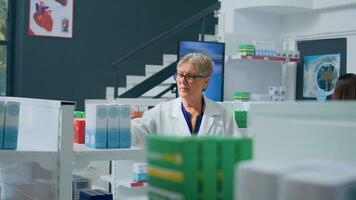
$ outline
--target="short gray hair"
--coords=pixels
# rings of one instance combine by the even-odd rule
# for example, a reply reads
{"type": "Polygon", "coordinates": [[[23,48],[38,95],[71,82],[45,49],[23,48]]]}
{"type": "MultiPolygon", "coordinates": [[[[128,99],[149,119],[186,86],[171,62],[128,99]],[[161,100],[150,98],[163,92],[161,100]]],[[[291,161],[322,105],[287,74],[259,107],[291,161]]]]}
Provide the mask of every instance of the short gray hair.
{"type": "Polygon", "coordinates": [[[179,67],[184,64],[189,64],[196,68],[198,72],[198,75],[206,77],[210,77],[211,75],[213,70],[213,66],[212,61],[209,57],[204,54],[200,53],[191,53],[187,54],[183,57],[180,60],[177,65],[177,71],[179,67]]]}

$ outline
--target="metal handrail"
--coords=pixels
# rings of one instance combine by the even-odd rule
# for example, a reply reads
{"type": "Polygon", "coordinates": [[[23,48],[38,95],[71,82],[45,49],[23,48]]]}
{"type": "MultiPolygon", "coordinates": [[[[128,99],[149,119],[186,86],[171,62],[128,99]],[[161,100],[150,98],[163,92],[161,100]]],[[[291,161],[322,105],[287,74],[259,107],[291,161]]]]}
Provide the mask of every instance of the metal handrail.
{"type": "Polygon", "coordinates": [[[117,68],[115,69],[119,68],[117,66],[127,60],[131,57],[135,55],[144,49],[154,44],[159,41],[171,36],[184,29],[190,25],[200,20],[203,20],[203,18],[211,13],[215,10],[220,8],[221,4],[220,1],[216,3],[201,11],[197,14],[191,17],[179,24],[175,26],[160,34],[154,38],[148,41],[136,48],[132,50],[112,63],[112,67],[117,68]]]}
{"type": "MultiPolygon", "coordinates": [[[[115,86],[114,95],[116,99],[118,96],[118,90],[117,92],[118,84],[118,70],[120,69],[119,65],[128,60],[128,59],[142,51],[148,47],[164,39],[174,35],[175,34],[191,25],[200,20],[201,20],[201,26],[202,36],[201,38],[203,42],[204,40],[205,28],[205,17],[214,11],[218,9],[220,9],[221,5],[220,1],[219,1],[210,6],[191,17],[179,24],[171,28],[155,37],[129,52],[112,63],[112,67],[116,70],[115,75],[115,86]]],[[[141,94],[143,92],[142,89],[139,89],[138,86],[142,86],[142,84],[138,84],[140,85],[137,85],[129,91],[122,95],[120,95],[120,97],[132,95],[134,91],[135,92],[139,92],[141,94]]],[[[145,89],[149,88],[146,86],[150,85],[151,88],[153,84],[149,84],[144,86],[147,88],[145,89]]],[[[157,80],[153,81],[156,85],[157,80]]],[[[147,81],[143,81],[148,84],[148,79],[147,81]]],[[[151,82],[154,79],[150,79],[151,82]]],[[[169,69],[171,70],[171,66],[169,69]]]]}

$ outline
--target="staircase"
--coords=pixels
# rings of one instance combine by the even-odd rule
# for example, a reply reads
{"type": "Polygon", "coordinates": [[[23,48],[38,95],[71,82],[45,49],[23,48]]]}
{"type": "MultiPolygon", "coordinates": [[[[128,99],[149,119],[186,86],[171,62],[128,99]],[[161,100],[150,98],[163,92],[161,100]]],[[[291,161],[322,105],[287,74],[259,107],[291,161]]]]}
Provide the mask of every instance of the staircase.
{"type": "MultiPolygon", "coordinates": [[[[185,29],[195,23],[200,22],[201,30],[199,37],[199,41],[216,41],[216,35],[210,36],[206,35],[205,26],[206,17],[211,14],[220,9],[221,4],[219,1],[204,9],[180,23],[151,39],[117,59],[112,63],[112,67],[116,69],[115,86],[117,89],[114,93],[114,97],[125,98],[136,98],[140,97],[153,98],[158,98],[163,97],[169,99],[176,98],[176,93],[171,91],[175,84],[172,75],[176,72],[177,56],[172,54],[167,54],[163,55],[163,65],[145,65],[145,76],[134,76],[128,75],[126,78],[126,87],[118,87],[118,71],[122,65],[120,65],[148,47],[164,39],[168,38],[185,29]]],[[[217,31],[215,25],[215,34],[217,31]]]]}
{"type": "MultiPolygon", "coordinates": [[[[164,54],[163,57],[163,61],[162,65],[155,65],[149,64],[145,65],[145,76],[138,76],[128,75],[126,78],[126,87],[119,87],[118,90],[118,94],[119,96],[132,88],[136,85],[140,83],[163,69],[177,60],[177,55],[173,54],[164,54]]],[[[141,97],[146,98],[152,98],[154,97],[173,84],[175,84],[173,77],[170,77],[159,85],[154,88],[153,88],[141,96],[141,97]]],[[[168,92],[161,97],[164,98],[171,99],[176,97],[175,93],[168,92]]]]}
{"type": "MultiPolygon", "coordinates": [[[[173,54],[163,54],[163,60],[162,65],[158,65],[146,64],[145,67],[145,76],[141,76],[129,75],[126,78],[126,87],[119,87],[118,90],[118,94],[119,96],[145,80],[163,69],[176,61],[177,61],[177,55],[173,54]]],[[[171,77],[167,79],[159,85],[153,88],[141,96],[143,98],[153,98],[171,86],[172,84],[176,84],[172,75],[172,77],[171,77]]],[[[164,94],[160,97],[163,98],[168,99],[172,99],[176,98],[176,93],[171,93],[173,92],[169,91],[164,94]]],[[[207,35],[207,33],[204,37],[205,41],[217,42],[217,36],[215,35],[207,35]]],[[[199,34],[199,39],[201,42],[201,34],[199,34]]]]}

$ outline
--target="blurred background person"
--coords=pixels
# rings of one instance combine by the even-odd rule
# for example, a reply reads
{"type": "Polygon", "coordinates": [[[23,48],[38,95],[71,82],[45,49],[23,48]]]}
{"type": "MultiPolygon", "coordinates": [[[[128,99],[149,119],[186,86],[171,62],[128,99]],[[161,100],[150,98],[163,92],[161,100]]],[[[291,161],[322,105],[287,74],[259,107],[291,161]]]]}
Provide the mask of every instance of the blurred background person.
{"type": "Polygon", "coordinates": [[[350,73],[348,73],[339,77],[337,82],[335,88],[332,98],[332,100],[356,100],[356,74],[350,73]]]}

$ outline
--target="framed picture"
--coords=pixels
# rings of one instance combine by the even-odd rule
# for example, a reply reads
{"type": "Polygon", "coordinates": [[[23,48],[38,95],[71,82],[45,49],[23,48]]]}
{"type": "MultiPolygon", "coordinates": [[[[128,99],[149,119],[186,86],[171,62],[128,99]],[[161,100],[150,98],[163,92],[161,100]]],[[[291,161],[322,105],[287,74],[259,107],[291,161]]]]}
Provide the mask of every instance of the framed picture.
{"type": "Polygon", "coordinates": [[[346,38],[340,38],[336,39],[329,39],[306,41],[301,41],[297,42],[298,49],[300,52],[300,61],[297,67],[297,81],[296,100],[310,100],[317,99],[322,93],[327,99],[331,99],[338,77],[346,73],[346,62],[347,42],[346,38]]]}
{"type": "Polygon", "coordinates": [[[73,8],[74,0],[30,0],[29,17],[29,22],[28,35],[33,36],[44,36],[66,38],[72,38],[73,34],[73,8]]]}

